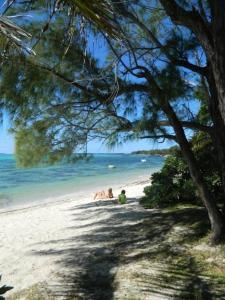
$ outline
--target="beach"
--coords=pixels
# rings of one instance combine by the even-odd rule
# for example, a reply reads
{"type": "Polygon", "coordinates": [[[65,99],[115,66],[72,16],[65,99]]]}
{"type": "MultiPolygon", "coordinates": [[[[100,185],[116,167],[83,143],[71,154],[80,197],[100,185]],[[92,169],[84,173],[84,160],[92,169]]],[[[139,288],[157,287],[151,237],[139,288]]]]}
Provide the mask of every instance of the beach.
{"type": "Polygon", "coordinates": [[[121,222],[125,225],[131,225],[140,220],[126,218],[126,212],[129,210],[135,212],[145,211],[138,203],[138,198],[142,196],[144,187],[150,184],[149,177],[143,177],[142,180],[128,183],[124,185],[118,185],[113,187],[114,195],[118,195],[122,188],[126,190],[128,201],[126,205],[122,206],[118,204],[116,200],[93,200],[94,192],[98,191],[98,188],[88,191],[85,196],[76,199],[71,196],[71,198],[28,206],[1,210],[0,217],[0,238],[2,242],[1,248],[0,265],[0,271],[2,275],[2,284],[6,284],[14,287],[8,294],[9,295],[40,283],[50,287],[58,286],[60,290],[60,282],[62,275],[65,276],[71,271],[70,265],[62,263],[68,259],[72,261],[71,252],[78,260],[73,266],[78,270],[82,266],[82,261],[86,259],[86,256],[92,253],[93,249],[101,251],[106,250],[111,251],[109,246],[103,248],[103,244],[107,242],[107,223],[109,232],[113,229],[111,224],[112,218],[115,222],[114,227],[119,227],[121,222]],[[104,225],[105,240],[93,243],[88,236],[100,229],[104,225]],[[124,217],[121,218],[124,212],[124,217]]]}
{"type": "Polygon", "coordinates": [[[0,154],[0,172],[2,175],[0,179],[0,209],[14,208],[21,205],[28,206],[41,203],[54,202],[60,200],[66,200],[69,198],[81,199],[91,194],[93,190],[114,187],[118,187],[118,184],[123,185],[130,182],[141,181],[143,176],[148,177],[153,173],[159,170],[162,166],[164,158],[155,156],[145,156],[126,154],[92,154],[89,160],[79,160],[75,164],[61,163],[49,166],[38,166],[34,168],[17,168],[16,160],[13,155],[0,154]],[[142,161],[144,156],[144,162],[142,161]]]}
{"type": "Polygon", "coordinates": [[[5,208],[0,210],[0,237],[1,241],[0,270],[2,277],[1,284],[14,287],[6,295],[6,300],[144,300],[194,299],[200,294],[204,300],[205,291],[209,285],[211,292],[223,300],[224,292],[224,283],[222,275],[211,273],[212,266],[218,262],[219,267],[224,266],[224,255],[223,248],[210,247],[203,241],[198,242],[203,229],[205,234],[208,229],[205,210],[201,207],[185,206],[167,209],[144,209],[139,203],[139,199],[143,194],[144,187],[151,184],[148,175],[136,180],[113,186],[113,195],[118,195],[122,189],[126,189],[127,203],[123,205],[118,204],[116,199],[93,200],[94,193],[109,186],[98,186],[94,189],[71,195],[64,199],[58,198],[38,203],[5,208]],[[203,255],[207,255],[207,260],[199,260],[203,255]],[[207,269],[201,270],[202,262],[207,269]],[[193,222],[198,227],[193,229],[193,222]]]}

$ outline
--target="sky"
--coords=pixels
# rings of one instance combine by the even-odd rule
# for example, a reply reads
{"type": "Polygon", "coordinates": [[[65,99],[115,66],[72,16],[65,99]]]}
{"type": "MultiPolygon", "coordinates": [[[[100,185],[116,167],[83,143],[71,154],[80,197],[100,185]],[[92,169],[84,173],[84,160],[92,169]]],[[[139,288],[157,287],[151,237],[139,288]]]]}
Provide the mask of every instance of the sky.
{"type": "MultiPolygon", "coordinates": [[[[115,149],[108,149],[105,145],[98,141],[93,142],[89,143],[88,148],[88,152],[91,153],[129,153],[133,151],[140,150],[158,149],[165,148],[169,147],[173,145],[171,142],[159,143],[154,142],[149,140],[144,140],[140,141],[128,142],[122,146],[114,148],[115,149]]],[[[3,122],[0,126],[0,153],[14,154],[14,144],[15,144],[13,135],[8,132],[10,127],[10,123],[8,117],[7,119],[6,114],[4,114],[3,122]]]]}
{"type": "MultiPolygon", "coordinates": [[[[88,152],[91,153],[129,153],[133,151],[140,150],[158,149],[165,148],[169,147],[173,145],[171,142],[159,143],[154,142],[149,140],[144,140],[140,141],[128,142],[127,143],[119,147],[117,147],[113,149],[109,149],[102,143],[98,141],[89,143],[88,146],[88,152]]],[[[13,135],[8,132],[8,127],[5,121],[3,123],[0,128],[0,153],[14,154],[14,139],[13,135]]]]}
{"type": "Polygon", "coordinates": [[[12,135],[8,133],[10,126],[10,124],[8,118],[7,119],[4,113],[3,121],[1,125],[0,126],[0,153],[13,153],[14,151],[14,139],[12,135]]]}

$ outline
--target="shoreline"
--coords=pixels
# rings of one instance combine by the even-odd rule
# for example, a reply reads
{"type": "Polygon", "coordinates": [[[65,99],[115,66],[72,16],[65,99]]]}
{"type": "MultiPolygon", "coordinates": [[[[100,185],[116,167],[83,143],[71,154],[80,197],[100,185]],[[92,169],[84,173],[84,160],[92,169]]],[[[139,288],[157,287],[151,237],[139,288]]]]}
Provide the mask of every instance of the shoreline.
{"type": "MultiPolygon", "coordinates": [[[[108,186],[103,186],[89,187],[84,193],[83,188],[77,192],[73,192],[58,196],[49,197],[44,199],[36,200],[32,201],[28,203],[26,202],[18,204],[11,205],[1,208],[0,209],[0,215],[5,214],[7,214],[23,210],[28,210],[33,208],[37,208],[43,206],[51,206],[51,205],[63,203],[73,201],[73,199],[78,197],[84,199],[89,198],[97,192],[97,191],[104,190],[108,189],[108,186]]],[[[148,175],[144,174],[146,175],[139,176],[139,180],[130,179],[129,181],[125,181],[123,182],[119,185],[115,183],[112,183],[110,187],[114,190],[118,190],[124,188],[128,186],[133,185],[145,184],[150,185],[151,183],[149,173],[148,175]]],[[[117,197],[117,194],[114,196],[117,197]]]]}
{"type": "MultiPolygon", "coordinates": [[[[145,210],[138,205],[138,200],[143,194],[143,188],[150,184],[149,176],[143,176],[140,180],[112,186],[114,194],[116,197],[122,188],[126,189],[128,201],[127,205],[123,206],[117,204],[116,199],[104,200],[93,200],[92,193],[99,189],[97,188],[91,192],[87,192],[85,197],[75,195],[66,200],[60,200],[53,202],[41,203],[0,212],[1,216],[0,221],[0,239],[4,242],[1,248],[0,267],[0,274],[2,274],[2,283],[15,287],[7,293],[7,296],[36,284],[43,282],[53,282],[57,281],[57,273],[67,271],[66,267],[62,268],[59,263],[62,254],[75,245],[81,247],[92,247],[85,238],[87,233],[95,230],[101,222],[108,222],[113,214],[123,213],[132,209],[145,210]],[[69,245],[69,241],[75,240],[73,246],[69,245]]],[[[129,222],[129,220],[124,219],[124,222],[129,222]]]]}

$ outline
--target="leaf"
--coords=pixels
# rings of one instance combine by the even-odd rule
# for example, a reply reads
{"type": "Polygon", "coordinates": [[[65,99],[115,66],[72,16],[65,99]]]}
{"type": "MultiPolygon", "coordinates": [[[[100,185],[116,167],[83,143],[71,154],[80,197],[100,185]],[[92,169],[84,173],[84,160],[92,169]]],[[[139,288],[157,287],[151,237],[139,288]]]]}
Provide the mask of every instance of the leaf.
{"type": "Polygon", "coordinates": [[[17,25],[11,21],[8,17],[2,16],[0,16],[0,34],[7,38],[7,40],[8,40],[15,45],[20,49],[22,49],[30,53],[34,54],[34,52],[29,48],[24,45],[22,39],[25,38],[31,38],[31,34],[27,32],[17,25]]]}
{"type": "Polygon", "coordinates": [[[113,9],[112,5],[110,5],[108,1],[102,0],[93,1],[81,0],[65,0],[63,1],[59,1],[59,4],[62,3],[72,7],[76,10],[80,12],[84,17],[92,22],[99,28],[103,30],[112,37],[116,39],[120,39],[120,35],[118,29],[114,23],[113,18],[113,9]]]}

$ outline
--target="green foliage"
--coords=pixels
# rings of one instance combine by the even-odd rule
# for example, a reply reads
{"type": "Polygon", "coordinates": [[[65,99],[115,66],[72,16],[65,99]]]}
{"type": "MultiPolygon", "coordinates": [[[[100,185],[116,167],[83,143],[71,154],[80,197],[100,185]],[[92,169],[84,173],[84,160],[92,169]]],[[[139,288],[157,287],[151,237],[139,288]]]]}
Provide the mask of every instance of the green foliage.
{"type": "Polygon", "coordinates": [[[178,53],[183,59],[196,48],[196,41],[194,37],[185,36],[179,28],[168,27],[168,23],[165,19],[165,12],[153,1],[156,10],[147,10],[144,2],[132,1],[128,3],[114,3],[110,6],[108,1],[95,1],[97,2],[68,0],[56,2],[62,5],[39,41],[41,23],[46,21],[46,16],[42,20],[35,18],[26,28],[38,42],[35,47],[37,56],[28,60],[20,56],[14,57],[11,64],[5,65],[3,69],[0,89],[2,102],[11,115],[16,139],[16,153],[19,164],[26,167],[35,165],[39,163],[52,163],[73,155],[81,145],[84,149],[88,138],[98,138],[106,141],[111,146],[149,136],[155,140],[167,138],[171,132],[171,125],[161,106],[167,102],[171,103],[179,119],[186,121],[190,119],[194,121],[194,117],[189,109],[189,101],[194,91],[189,87],[187,74],[173,64],[168,63],[164,56],[164,51],[169,51],[170,55],[176,57],[178,53]],[[127,68],[118,61],[115,72],[112,67],[115,63],[115,53],[111,53],[111,59],[101,62],[101,67],[88,51],[84,53],[84,41],[76,25],[75,18],[71,24],[65,11],[72,17],[74,12],[82,11],[88,19],[92,19],[96,23],[95,16],[101,23],[103,15],[110,23],[112,15],[110,8],[116,9],[121,18],[116,19],[117,28],[122,34],[127,36],[127,44],[124,49],[118,41],[111,40],[112,45],[121,59],[127,64],[127,68]],[[163,52],[150,41],[142,29],[126,21],[126,9],[131,12],[131,4],[136,12],[138,17],[160,38],[163,33],[162,40],[165,46],[163,52]],[[143,72],[146,68],[154,79],[156,84],[148,84],[143,72]],[[141,66],[140,70],[127,71],[137,65],[141,66]],[[74,31],[68,36],[68,28],[72,25],[74,31]],[[166,27],[168,31],[168,35],[163,34],[166,27]],[[135,52],[132,56],[129,47],[135,52]],[[179,105],[182,97],[183,104],[179,105]],[[124,51],[128,45],[128,51],[124,51]],[[73,9],[67,10],[68,6],[73,9]]]}
{"type": "Polygon", "coordinates": [[[173,153],[174,150],[177,149],[177,146],[174,146],[170,148],[160,149],[144,150],[139,150],[131,152],[131,154],[150,155],[164,155],[162,156],[168,155],[172,153],[173,153]]]}
{"type": "MultiPolygon", "coordinates": [[[[93,111],[90,115],[90,110],[89,101],[94,106],[93,96],[84,91],[80,90],[74,86],[66,83],[62,78],[54,77],[52,73],[40,68],[36,63],[31,60],[26,60],[22,55],[18,55],[12,58],[11,63],[3,66],[3,70],[0,87],[2,98],[2,103],[12,117],[12,132],[14,133],[16,141],[16,153],[18,165],[24,167],[31,167],[40,164],[52,164],[62,160],[73,161],[78,159],[74,152],[85,152],[88,132],[97,118],[101,118],[101,114],[93,111]]],[[[75,34],[69,48],[65,54],[66,43],[65,38],[65,21],[63,17],[58,17],[55,21],[49,31],[42,39],[36,48],[37,56],[36,60],[41,59],[43,65],[60,72],[61,77],[70,78],[78,78],[86,88],[90,85],[88,79],[92,75],[99,76],[97,64],[95,60],[90,58],[88,54],[84,57],[79,35],[75,34]]],[[[108,86],[94,80],[90,82],[103,92],[107,93],[108,86]]],[[[28,28],[34,33],[37,29],[38,24],[34,24],[28,28]]],[[[101,75],[105,71],[101,69],[101,75]]],[[[111,79],[109,76],[109,83],[111,79]]]]}
{"type": "Polygon", "coordinates": [[[103,30],[112,37],[114,38],[118,38],[119,37],[119,33],[117,29],[113,23],[113,15],[112,6],[109,1],[103,0],[97,0],[93,1],[85,0],[61,0],[57,2],[58,6],[67,4],[69,12],[74,14],[78,12],[80,13],[86,18],[95,24],[99,29],[103,30]]]}
{"type": "MultiPolygon", "coordinates": [[[[182,157],[180,150],[176,149],[173,149],[173,153],[168,156],[161,171],[151,175],[152,185],[144,189],[145,196],[142,198],[141,202],[146,208],[165,207],[171,206],[179,203],[184,204],[186,203],[199,204],[200,200],[197,193],[196,188],[193,183],[190,176],[187,164],[182,157]]],[[[194,152],[209,189],[219,202],[221,199],[222,193],[221,180],[218,172],[218,168],[215,159],[215,152],[210,139],[206,134],[201,133],[195,135],[192,139],[192,148],[194,152]]]]}
{"type": "Polygon", "coordinates": [[[9,48],[15,48],[15,47],[19,50],[23,50],[29,53],[35,54],[34,53],[29,47],[25,45],[24,40],[32,37],[31,36],[31,35],[13,22],[12,23],[11,19],[6,16],[4,16],[0,15],[0,48],[1,52],[0,57],[3,58],[3,63],[6,57],[6,54],[9,50],[9,48]]]}
{"type": "Polygon", "coordinates": [[[195,203],[197,198],[196,194],[196,190],[191,180],[189,175],[187,166],[180,154],[180,150],[176,150],[173,154],[169,155],[166,159],[163,167],[161,171],[154,173],[151,177],[152,185],[147,187],[144,189],[145,197],[142,198],[141,203],[147,208],[165,207],[173,205],[179,203],[195,203]]]}
{"type": "Polygon", "coordinates": [[[192,139],[192,147],[199,164],[201,171],[204,176],[207,185],[213,196],[220,202],[222,197],[221,177],[219,171],[219,169],[220,171],[218,158],[213,144],[212,143],[211,139],[209,138],[207,134],[201,132],[201,133],[196,134],[192,139]]]}

